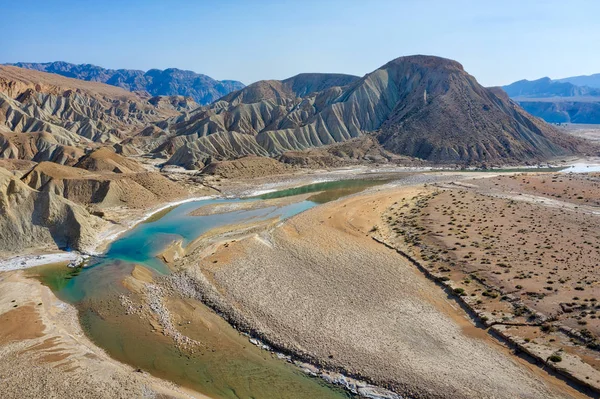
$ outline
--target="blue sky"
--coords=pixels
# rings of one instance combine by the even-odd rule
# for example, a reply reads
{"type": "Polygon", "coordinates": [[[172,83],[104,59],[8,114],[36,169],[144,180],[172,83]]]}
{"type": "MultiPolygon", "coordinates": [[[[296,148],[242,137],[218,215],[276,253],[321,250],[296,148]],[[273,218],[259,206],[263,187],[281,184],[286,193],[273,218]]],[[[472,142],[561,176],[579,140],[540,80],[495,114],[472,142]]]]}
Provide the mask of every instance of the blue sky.
{"type": "Polygon", "coordinates": [[[555,78],[600,72],[600,0],[524,0],[518,1],[404,0],[240,1],[226,0],[204,1],[139,1],[38,1],[32,0],[2,3],[2,38],[0,42],[0,63],[21,61],[42,62],[61,60],[77,63],[90,63],[110,68],[148,69],[174,67],[193,70],[220,79],[237,79],[247,84],[262,79],[282,79],[303,72],[336,72],[363,75],[399,56],[414,54],[430,54],[456,59],[484,85],[503,85],[522,78],[535,79],[546,75],[555,78]]]}

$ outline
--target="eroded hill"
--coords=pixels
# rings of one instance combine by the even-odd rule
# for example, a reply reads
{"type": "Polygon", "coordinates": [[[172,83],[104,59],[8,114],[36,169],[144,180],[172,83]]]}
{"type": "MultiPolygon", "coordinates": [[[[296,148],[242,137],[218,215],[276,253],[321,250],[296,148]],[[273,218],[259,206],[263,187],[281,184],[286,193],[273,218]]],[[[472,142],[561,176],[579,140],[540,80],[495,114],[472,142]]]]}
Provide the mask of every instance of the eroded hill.
{"type": "Polygon", "coordinates": [[[360,79],[342,78],[332,75],[302,75],[283,81],[261,81],[228,95],[211,105],[156,124],[164,133],[156,151],[172,155],[168,163],[192,168],[201,167],[210,159],[228,159],[246,155],[277,156],[288,151],[300,151],[347,141],[372,133],[385,149],[397,154],[413,156],[434,162],[453,163],[478,163],[533,162],[582,150],[582,143],[578,140],[565,136],[542,121],[526,113],[500,90],[484,88],[455,61],[429,56],[411,56],[396,59],[360,79]]]}

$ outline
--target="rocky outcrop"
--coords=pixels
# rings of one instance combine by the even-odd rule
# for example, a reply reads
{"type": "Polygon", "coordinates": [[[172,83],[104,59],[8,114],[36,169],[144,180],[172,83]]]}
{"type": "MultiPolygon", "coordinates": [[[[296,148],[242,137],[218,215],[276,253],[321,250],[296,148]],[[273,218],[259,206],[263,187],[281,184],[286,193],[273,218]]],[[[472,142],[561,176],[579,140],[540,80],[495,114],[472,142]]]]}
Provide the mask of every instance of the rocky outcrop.
{"type": "Polygon", "coordinates": [[[484,88],[455,61],[429,56],[411,56],[396,59],[360,79],[304,75],[281,81],[262,81],[230,94],[214,104],[156,124],[170,137],[160,148],[174,152],[168,162],[190,168],[202,166],[210,159],[224,159],[251,154],[263,156],[278,156],[286,152],[325,146],[358,138],[372,131],[382,146],[391,152],[443,163],[464,163],[532,161],[572,153],[581,144],[577,139],[567,138],[542,121],[530,116],[500,90],[484,88]]]}
{"type": "Polygon", "coordinates": [[[106,222],[95,216],[90,215],[84,208],[50,191],[40,192],[32,189],[4,168],[0,168],[0,251],[7,253],[16,253],[28,247],[40,247],[45,246],[51,248],[86,250],[94,247],[96,233],[106,226],[106,222]]]}
{"type": "Polygon", "coordinates": [[[136,161],[126,158],[116,153],[108,147],[102,147],[87,154],[80,159],[74,166],[78,168],[93,172],[133,173],[145,171],[146,169],[136,161]]]}
{"type": "Polygon", "coordinates": [[[33,169],[23,176],[22,181],[30,187],[41,192],[52,193],[84,206],[91,210],[105,210],[112,207],[143,208],[185,197],[189,194],[187,190],[158,173],[146,171],[141,168],[135,168],[130,163],[128,169],[111,159],[105,164],[111,166],[117,165],[115,172],[96,168],[94,172],[77,167],[71,167],[48,162],[43,162],[37,165],[33,169]]]}
{"type": "Polygon", "coordinates": [[[232,91],[239,90],[245,86],[240,82],[231,80],[217,81],[208,76],[174,68],[164,70],[154,69],[148,71],[120,69],[116,70],[107,69],[93,65],[87,64],[77,65],[60,61],[48,63],[17,63],[12,65],[29,69],[57,74],[67,77],[90,81],[100,82],[119,87],[132,91],[144,91],[149,93],[153,96],[179,96],[190,97],[200,104],[208,104],[232,91]]]}

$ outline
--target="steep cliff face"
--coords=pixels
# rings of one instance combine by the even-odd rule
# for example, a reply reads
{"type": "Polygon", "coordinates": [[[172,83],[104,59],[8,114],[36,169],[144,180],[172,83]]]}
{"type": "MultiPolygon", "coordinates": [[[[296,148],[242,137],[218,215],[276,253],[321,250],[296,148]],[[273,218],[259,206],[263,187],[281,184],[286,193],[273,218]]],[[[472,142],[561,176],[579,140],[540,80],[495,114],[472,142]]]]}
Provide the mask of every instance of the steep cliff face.
{"type": "Polygon", "coordinates": [[[565,137],[545,123],[529,115],[500,91],[484,88],[455,61],[429,56],[411,56],[396,59],[360,79],[335,75],[302,75],[282,81],[261,81],[226,96],[214,104],[156,124],[165,134],[166,139],[159,149],[173,153],[168,163],[191,167],[201,167],[210,159],[223,159],[250,154],[275,156],[288,152],[329,145],[360,137],[367,133],[373,133],[385,149],[397,154],[413,156],[435,162],[470,163],[536,160],[571,153],[580,143],[576,140],[565,137]]]}
{"type": "Polygon", "coordinates": [[[131,91],[144,91],[149,93],[153,96],[179,96],[190,97],[200,104],[208,104],[233,91],[242,89],[244,85],[240,82],[232,80],[217,81],[208,76],[174,68],[164,70],[152,69],[148,71],[121,69],[117,70],[107,69],[98,66],[87,64],[72,64],[65,62],[59,61],[48,63],[17,63],[13,65],[18,67],[57,74],[62,76],[84,80],[104,83],[122,88],[131,91]]]}
{"type": "Polygon", "coordinates": [[[107,223],[97,217],[91,215],[82,207],[50,191],[40,192],[31,188],[21,181],[8,170],[0,167],[0,251],[7,253],[17,253],[25,248],[31,247],[66,248],[82,250],[88,250],[94,247],[96,233],[106,227],[107,223]]]}

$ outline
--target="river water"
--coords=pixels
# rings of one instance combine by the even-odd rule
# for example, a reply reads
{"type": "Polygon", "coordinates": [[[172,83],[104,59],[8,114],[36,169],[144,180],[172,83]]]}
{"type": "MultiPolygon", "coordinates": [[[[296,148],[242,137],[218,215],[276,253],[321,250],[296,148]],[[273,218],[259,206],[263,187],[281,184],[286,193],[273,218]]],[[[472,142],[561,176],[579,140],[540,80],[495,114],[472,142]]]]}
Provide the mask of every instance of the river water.
{"type": "Polygon", "coordinates": [[[322,183],[245,199],[212,199],[185,203],[170,209],[138,225],[114,241],[103,256],[92,259],[86,267],[78,269],[52,266],[38,268],[35,272],[43,283],[49,286],[59,298],[78,307],[82,326],[91,339],[115,359],[188,387],[214,398],[262,398],[266,399],[285,398],[295,399],[308,398],[349,398],[350,394],[317,378],[307,376],[300,369],[253,345],[242,335],[200,302],[191,301],[172,303],[174,310],[189,314],[188,320],[178,320],[186,335],[202,343],[201,347],[193,353],[177,349],[171,337],[157,333],[147,321],[134,314],[125,314],[118,296],[130,293],[122,282],[133,272],[135,265],[144,267],[157,276],[169,273],[168,267],[156,257],[174,240],[181,240],[186,245],[207,231],[222,226],[277,218],[284,219],[323,203],[384,182],[369,180],[353,180],[322,183]],[[201,216],[189,215],[193,210],[208,205],[255,201],[307,193],[317,193],[308,199],[277,207],[272,206],[201,216]]]}

